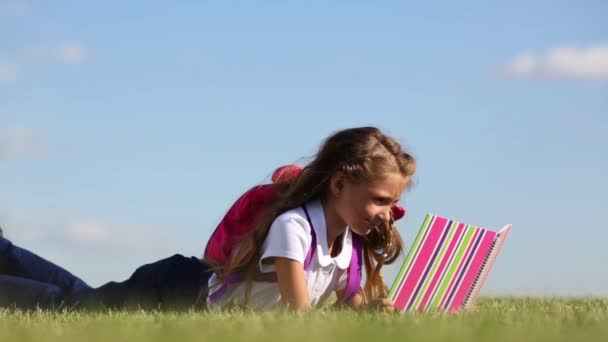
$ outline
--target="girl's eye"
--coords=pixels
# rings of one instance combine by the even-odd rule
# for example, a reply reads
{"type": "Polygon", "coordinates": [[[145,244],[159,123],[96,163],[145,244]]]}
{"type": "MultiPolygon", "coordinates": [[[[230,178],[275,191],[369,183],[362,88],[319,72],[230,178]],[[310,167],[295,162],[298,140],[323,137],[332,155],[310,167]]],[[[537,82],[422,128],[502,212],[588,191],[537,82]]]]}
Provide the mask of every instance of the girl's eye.
{"type": "Polygon", "coordinates": [[[374,200],[377,204],[382,205],[390,205],[394,204],[398,202],[398,200],[392,200],[391,198],[387,197],[375,197],[374,200]]]}
{"type": "Polygon", "coordinates": [[[377,197],[373,199],[375,202],[380,204],[382,205],[386,205],[391,204],[391,200],[390,198],[378,197],[377,197]]]}

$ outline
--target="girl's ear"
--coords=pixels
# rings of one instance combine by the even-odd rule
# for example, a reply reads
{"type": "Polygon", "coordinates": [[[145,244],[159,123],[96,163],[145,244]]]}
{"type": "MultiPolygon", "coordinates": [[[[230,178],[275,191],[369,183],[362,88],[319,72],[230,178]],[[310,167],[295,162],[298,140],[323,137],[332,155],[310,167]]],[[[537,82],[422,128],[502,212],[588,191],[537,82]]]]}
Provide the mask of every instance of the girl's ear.
{"type": "Polygon", "coordinates": [[[345,176],[343,172],[339,171],[338,171],[331,176],[330,181],[330,186],[331,194],[336,197],[340,197],[338,196],[342,193],[345,183],[345,176]]]}

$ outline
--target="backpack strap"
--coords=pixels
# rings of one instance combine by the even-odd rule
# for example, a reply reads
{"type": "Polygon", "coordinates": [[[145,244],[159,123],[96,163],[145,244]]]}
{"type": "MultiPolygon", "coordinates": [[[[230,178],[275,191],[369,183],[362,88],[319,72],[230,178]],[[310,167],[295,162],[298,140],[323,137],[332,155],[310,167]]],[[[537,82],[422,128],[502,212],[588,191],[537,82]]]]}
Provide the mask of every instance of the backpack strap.
{"type": "MultiPolygon", "coordinates": [[[[351,232],[352,244],[352,251],[350,263],[347,272],[347,284],[344,292],[342,296],[338,301],[339,303],[343,303],[351,298],[358,293],[361,286],[362,275],[363,243],[361,236],[358,235],[351,232]]],[[[315,248],[311,247],[316,245],[316,234],[308,212],[304,205],[303,208],[310,226],[311,226],[312,243],[305,261],[304,266],[305,270],[310,267],[315,248]]]]}
{"type": "MultiPolygon", "coordinates": [[[[238,272],[231,275],[224,279],[224,281],[218,290],[209,296],[210,301],[215,302],[224,295],[229,285],[235,284],[244,280],[245,276],[243,272],[238,272]]],[[[304,261],[304,270],[308,270],[312,262],[316,250],[317,242],[316,232],[312,223],[312,221],[305,205],[302,206],[311,229],[311,245],[304,261]]],[[[256,281],[265,282],[277,282],[277,277],[276,272],[257,272],[254,278],[256,281]]]]}
{"type": "Polygon", "coordinates": [[[347,279],[347,284],[343,295],[339,298],[338,303],[344,303],[358,293],[361,286],[362,275],[363,243],[361,236],[358,235],[351,232],[352,242],[352,252],[351,259],[348,270],[347,279]]]}
{"type": "Polygon", "coordinates": [[[308,222],[311,228],[311,245],[307,253],[307,255],[304,261],[304,270],[308,270],[312,262],[313,257],[317,248],[317,241],[316,232],[313,224],[305,204],[302,207],[305,213],[308,222]]]}

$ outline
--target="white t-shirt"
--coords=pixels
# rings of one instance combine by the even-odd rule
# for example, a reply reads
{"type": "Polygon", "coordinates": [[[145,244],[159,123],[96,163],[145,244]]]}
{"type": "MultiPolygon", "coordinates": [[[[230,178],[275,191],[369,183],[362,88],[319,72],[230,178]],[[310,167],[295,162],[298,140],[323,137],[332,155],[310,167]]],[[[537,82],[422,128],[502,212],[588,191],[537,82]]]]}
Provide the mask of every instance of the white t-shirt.
{"type": "MultiPolygon", "coordinates": [[[[342,238],[342,247],[338,256],[332,257],[328,249],[326,223],[323,208],[320,200],[315,200],[306,204],[316,235],[317,243],[315,252],[308,270],[305,270],[308,291],[312,306],[322,303],[332,292],[345,289],[347,281],[347,270],[349,266],[352,252],[352,234],[348,228],[342,238]]],[[[262,256],[258,267],[263,273],[276,271],[273,263],[263,263],[264,259],[274,257],[283,257],[298,261],[303,264],[312,242],[311,228],[307,220],[304,210],[300,207],[288,211],[280,215],[273,221],[267,237],[262,246],[262,256]]],[[[277,282],[263,282],[253,281],[248,306],[254,309],[271,309],[281,304],[281,295],[277,282]]],[[[229,286],[223,296],[215,301],[211,301],[209,297],[220,287],[212,287],[218,281],[214,273],[209,280],[210,291],[207,300],[209,309],[219,309],[234,302],[243,303],[245,284],[240,282],[229,286]]]]}

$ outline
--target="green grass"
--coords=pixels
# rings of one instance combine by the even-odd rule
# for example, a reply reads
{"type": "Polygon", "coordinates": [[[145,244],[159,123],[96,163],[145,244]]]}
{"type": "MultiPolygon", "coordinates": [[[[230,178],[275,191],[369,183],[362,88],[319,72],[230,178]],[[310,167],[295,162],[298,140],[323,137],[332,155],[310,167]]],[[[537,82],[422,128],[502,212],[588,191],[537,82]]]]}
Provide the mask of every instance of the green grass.
{"type": "Polygon", "coordinates": [[[125,341],[278,341],[372,341],[381,340],[404,341],[517,341],[608,341],[608,299],[584,299],[484,298],[479,301],[475,309],[457,314],[408,314],[404,315],[327,310],[296,314],[278,311],[261,313],[238,311],[215,313],[205,312],[165,313],[150,311],[124,312],[22,312],[11,310],[0,310],[0,341],[102,341],[106,342],[125,341]]]}

